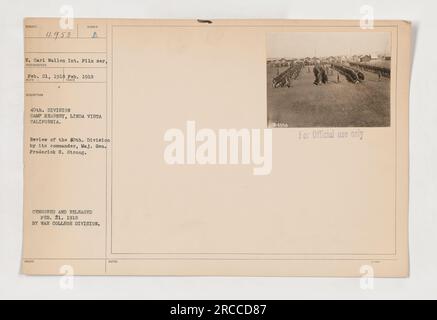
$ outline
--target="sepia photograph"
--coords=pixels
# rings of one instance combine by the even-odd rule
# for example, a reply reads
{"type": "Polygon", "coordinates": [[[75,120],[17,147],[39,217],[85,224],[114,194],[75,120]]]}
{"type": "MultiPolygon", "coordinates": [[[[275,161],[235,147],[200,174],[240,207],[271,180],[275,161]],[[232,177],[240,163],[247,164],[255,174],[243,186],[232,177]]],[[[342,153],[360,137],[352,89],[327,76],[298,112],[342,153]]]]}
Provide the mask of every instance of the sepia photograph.
{"type": "Polygon", "coordinates": [[[324,127],[390,127],[390,85],[392,56],[390,32],[293,32],[291,33],[271,33],[267,35],[267,118],[269,128],[324,127]]]}

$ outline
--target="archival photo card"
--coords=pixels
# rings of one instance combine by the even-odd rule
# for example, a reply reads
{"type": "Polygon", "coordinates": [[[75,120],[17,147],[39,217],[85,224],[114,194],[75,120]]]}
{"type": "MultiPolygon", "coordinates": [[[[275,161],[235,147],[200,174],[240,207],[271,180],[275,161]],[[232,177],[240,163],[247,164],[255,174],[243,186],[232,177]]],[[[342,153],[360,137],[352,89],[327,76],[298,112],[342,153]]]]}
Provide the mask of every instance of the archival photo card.
{"type": "Polygon", "coordinates": [[[24,176],[22,273],[28,275],[73,275],[222,276],[406,277],[409,273],[408,226],[408,117],[411,41],[411,23],[403,21],[376,21],[373,30],[362,30],[360,21],[290,20],[215,20],[208,24],[192,20],[74,19],[73,30],[63,31],[57,18],[26,18],[24,25],[24,176]]]}
{"type": "Polygon", "coordinates": [[[390,98],[391,58],[391,35],[387,32],[284,32],[267,34],[267,102],[268,128],[317,127],[389,127],[391,107],[390,98]]]}

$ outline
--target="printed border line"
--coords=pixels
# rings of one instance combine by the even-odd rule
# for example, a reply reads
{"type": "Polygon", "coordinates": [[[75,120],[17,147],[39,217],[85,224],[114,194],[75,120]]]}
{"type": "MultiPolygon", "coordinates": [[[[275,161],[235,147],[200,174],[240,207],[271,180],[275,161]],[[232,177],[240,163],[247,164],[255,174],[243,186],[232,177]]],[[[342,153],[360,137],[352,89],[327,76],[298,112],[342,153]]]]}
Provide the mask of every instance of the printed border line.
{"type": "MultiPolygon", "coordinates": [[[[113,250],[113,180],[113,152],[114,148],[113,131],[113,59],[113,34],[114,27],[129,27],[133,28],[142,27],[172,27],[191,28],[232,27],[249,27],[257,28],[261,27],[284,28],[324,28],[328,27],[337,28],[354,28],[361,29],[358,25],[350,26],[303,26],[277,25],[215,25],[213,26],[197,25],[190,26],[182,25],[111,25],[111,110],[111,209],[111,255],[155,255],[153,254],[172,255],[184,254],[191,255],[264,255],[263,253],[177,253],[114,253],[113,250]]],[[[393,108],[391,105],[391,110],[394,109],[395,115],[395,189],[395,254],[369,254],[373,256],[397,256],[397,91],[399,55],[399,25],[388,25],[386,26],[377,26],[374,28],[396,28],[396,69],[395,92],[395,104],[393,108]]],[[[340,256],[343,255],[354,255],[359,256],[370,255],[368,254],[326,254],[322,253],[318,254],[306,254],[284,253],[283,255],[295,255],[299,256],[306,255],[327,255],[325,256],[334,255],[340,256]]],[[[140,260],[148,260],[151,258],[137,258],[140,260]]],[[[265,255],[279,255],[279,254],[266,253],[265,255]]],[[[321,259],[324,260],[340,260],[330,258],[328,259],[321,259]]],[[[393,38],[393,29],[391,33],[391,41],[393,38]]],[[[216,258],[211,260],[224,260],[222,259],[216,258]]],[[[362,259],[367,261],[373,259],[362,259]]],[[[354,259],[344,259],[353,261],[354,259]]],[[[340,32],[348,32],[346,31],[337,31],[340,32]]],[[[163,260],[166,258],[158,259],[159,260],[163,260]]],[[[302,259],[305,260],[313,260],[311,259],[302,259]]],[[[115,258],[113,259],[120,260],[115,258]]],[[[301,31],[293,31],[297,32],[301,31]]]]}
{"type": "MultiPolygon", "coordinates": [[[[254,258],[226,258],[222,259],[210,258],[173,258],[116,258],[112,259],[104,258],[23,258],[23,262],[30,261],[105,261],[107,262],[112,260],[115,261],[132,261],[153,260],[157,261],[166,260],[172,260],[189,261],[193,260],[220,261],[324,261],[328,260],[343,261],[371,261],[374,259],[367,259],[363,258],[351,259],[346,258],[336,259],[327,259],[313,258],[315,259],[301,258],[262,258],[258,259],[254,258]]],[[[378,259],[378,261],[398,261],[398,258],[385,258],[383,259],[378,259]]],[[[104,272],[107,273],[107,270],[104,272]]]]}
{"type": "MultiPolygon", "coordinates": [[[[108,259],[107,261],[108,255],[108,198],[108,141],[108,113],[109,115],[108,108],[108,43],[107,39],[108,35],[108,25],[106,22],[105,26],[106,52],[106,66],[105,70],[106,74],[106,94],[105,98],[106,104],[106,126],[105,130],[106,136],[105,162],[105,273],[107,273],[108,259]]],[[[110,145],[112,146],[112,140],[110,145]]],[[[112,60],[111,63],[112,66],[112,60]]]]}

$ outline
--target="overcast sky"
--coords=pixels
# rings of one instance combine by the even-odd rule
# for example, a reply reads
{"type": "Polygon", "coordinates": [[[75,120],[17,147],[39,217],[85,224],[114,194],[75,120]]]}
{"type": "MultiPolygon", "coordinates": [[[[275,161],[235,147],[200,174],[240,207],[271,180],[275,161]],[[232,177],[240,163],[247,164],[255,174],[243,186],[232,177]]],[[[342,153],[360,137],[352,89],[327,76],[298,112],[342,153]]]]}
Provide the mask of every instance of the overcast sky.
{"type": "Polygon", "coordinates": [[[267,58],[300,58],[318,56],[316,57],[362,54],[371,54],[373,53],[390,55],[390,33],[376,32],[289,32],[283,33],[271,33],[267,35],[267,58]]]}

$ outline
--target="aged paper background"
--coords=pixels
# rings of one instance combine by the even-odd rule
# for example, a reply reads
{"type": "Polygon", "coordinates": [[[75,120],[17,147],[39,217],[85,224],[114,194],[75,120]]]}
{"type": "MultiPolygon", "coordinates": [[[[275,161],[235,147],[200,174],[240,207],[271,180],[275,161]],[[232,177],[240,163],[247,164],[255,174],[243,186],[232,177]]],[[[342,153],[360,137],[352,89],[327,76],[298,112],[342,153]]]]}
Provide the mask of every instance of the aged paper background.
{"type": "Polygon", "coordinates": [[[55,72],[46,84],[40,66],[27,67],[24,75],[39,74],[38,81],[26,81],[25,116],[25,232],[23,272],[27,274],[59,274],[60,266],[71,265],[77,274],[332,276],[360,276],[360,267],[371,264],[377,276],[408,276],[407,206],[408,202],[408,105],[410,25],[404,22],[380,21],[373,32],[390,32],[392,43],[391,126],[386,128],[363,128],[365,139],[359,140],[298,140],[299,129],[273,129],[273,170],[271,175],[263,177],[253,176],[248,166],[184,166],[170,167],[163,162],[163,133],[170,128],[184,128],[186,121],[193,120],[202,128],[266,128],[266,34],[273,32],[360,32],[358,21],[288,21],[282,20],[238,21],[224,20],[202,25],[194,21],[103,20],[77,20],[71,39],[41,39],[58,29],[58,19],[25,19],[25,51],[28,55],[75,54],[80,58],[91,56],[108,61],[107,65],[90,64],[81,60],[73,69],[53,61],[52,67],[80,77],[92,73],[93,79],[55,81],[55,72]],[[50,137],[55,136],[109,138],[108,148],[77,157],[28,155],[30,137],[50,137]],[[28,125],[33,113],[30,109],[38,106],[69,107],[76,113],[96,113],[102,115],[101,121],[66,121],[57,126],[28,125]],[[35,210],[92,210],[87,219],[99,225],[90,227],[34,226],[35,210]]]}

